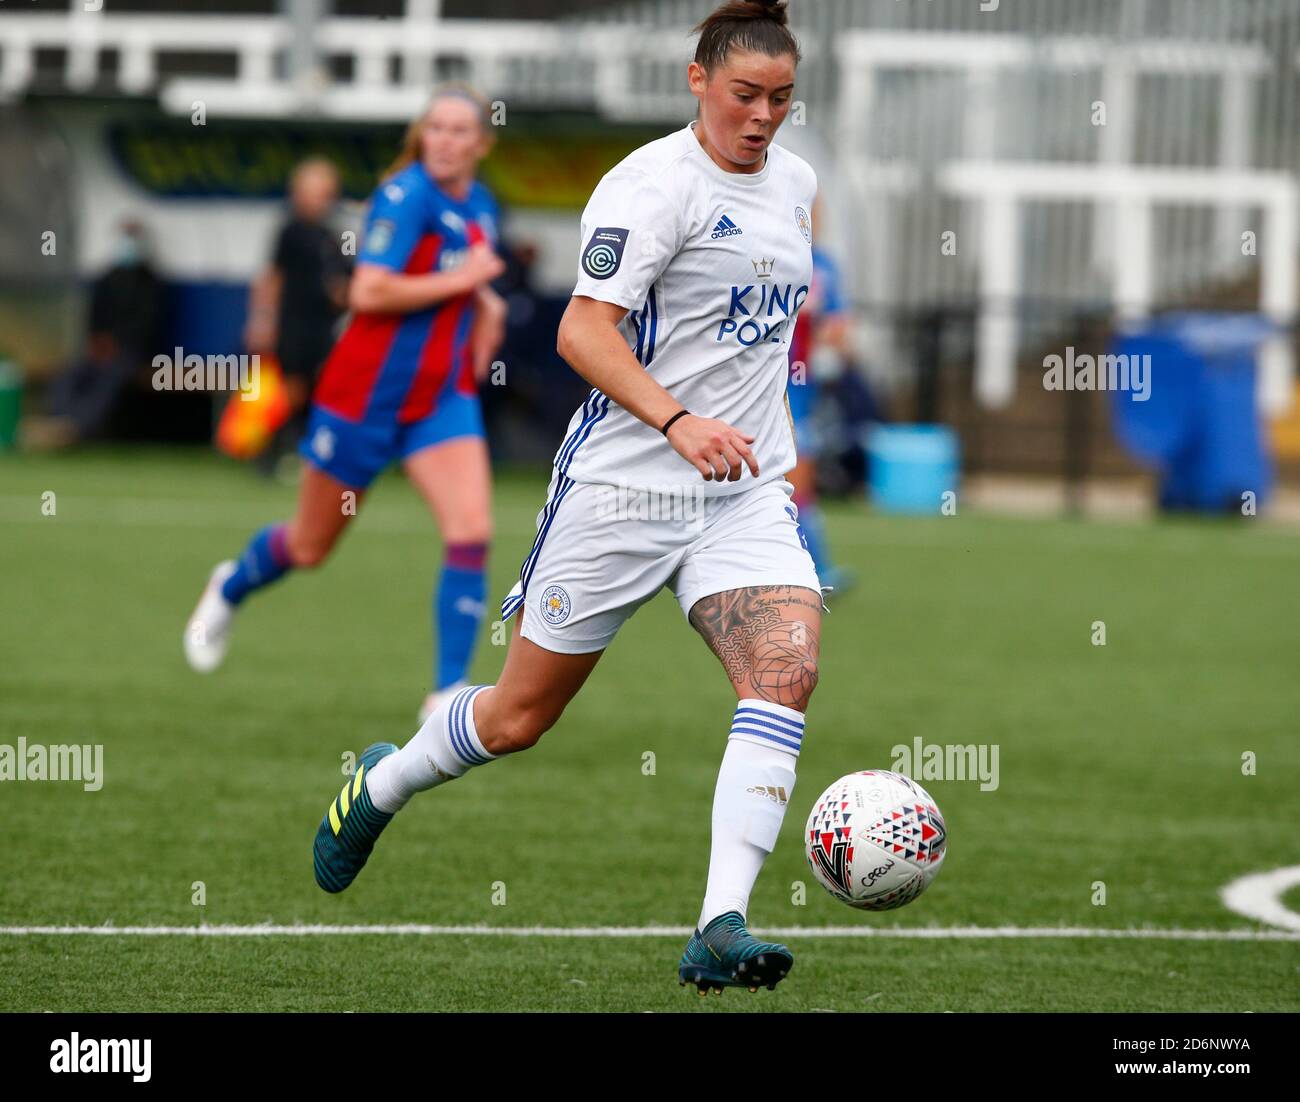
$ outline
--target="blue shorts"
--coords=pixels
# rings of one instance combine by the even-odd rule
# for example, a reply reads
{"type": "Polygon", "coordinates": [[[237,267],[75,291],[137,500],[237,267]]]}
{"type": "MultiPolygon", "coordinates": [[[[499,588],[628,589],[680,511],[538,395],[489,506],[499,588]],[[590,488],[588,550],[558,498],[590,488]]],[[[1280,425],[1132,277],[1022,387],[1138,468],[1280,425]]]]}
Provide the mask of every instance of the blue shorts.
{"type": "Polygon", "coordinates": [[[787,396],[794,425],[796,450],[799,459],[816,457],[820,449],[815,427],[813,412],[817,399],[817,384],[806,378],[802,384],[789,383],[787,387],[787,396]]]}
{"type": "Polygon", "coordinates": [[[360,489],[366,487],[392,462],[402,460],[418,451],[462,437],[484,438],[485,434],[478,396],[450,392],[440,396],[437,407],[426,417],[412,423],[352,421],[313,404],[307,429],[299,448],[300,454],[317,468],[346,485],[360,489]]]}

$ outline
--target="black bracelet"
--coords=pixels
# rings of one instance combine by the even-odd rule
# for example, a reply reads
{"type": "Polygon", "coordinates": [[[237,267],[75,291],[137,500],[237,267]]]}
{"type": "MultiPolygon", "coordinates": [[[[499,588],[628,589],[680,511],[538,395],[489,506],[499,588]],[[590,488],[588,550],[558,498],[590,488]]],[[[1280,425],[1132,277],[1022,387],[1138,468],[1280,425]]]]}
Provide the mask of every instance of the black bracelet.
{"type": "Polygon", "coordinates": [[[673,424],[677,422],[680,418],[691,415],[688,410],[683,409],[676,414],[666,422],[661,430],[662,433],[666,438],[669,430],[673,424]]]}

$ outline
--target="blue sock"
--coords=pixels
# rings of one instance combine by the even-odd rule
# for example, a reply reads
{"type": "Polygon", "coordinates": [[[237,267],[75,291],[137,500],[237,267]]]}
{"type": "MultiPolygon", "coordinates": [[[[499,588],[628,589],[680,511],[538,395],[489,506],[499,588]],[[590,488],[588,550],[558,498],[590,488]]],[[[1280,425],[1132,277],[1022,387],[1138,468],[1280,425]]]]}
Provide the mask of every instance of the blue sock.
{"type": "Polygon", "coordinates": [[[830,573],[834,568],[829,556],[829,550],[825,535],[823,519],[819,506],[814,501],[798,505],[798,522],[803,530],[807,547],[819,575],[830,573]]]}
{"type": "Polygon", "coordinates": [[[485,565],[487,544],[453,544],[446,547],[446,557],[437,589],[434,606],[435,650],[436,654],[435,687],[440,690],[465,679],[484,612],[486,593],[485,565]]]}
{"type": "Polygon", "coordinates": [[[240,557],[235,571],[223,584],[222,595],[233,605],[238,605],[248,594],[281,578],[292,566],[287,547],[287,525],[273,523],[255,534],[240,557]]]}

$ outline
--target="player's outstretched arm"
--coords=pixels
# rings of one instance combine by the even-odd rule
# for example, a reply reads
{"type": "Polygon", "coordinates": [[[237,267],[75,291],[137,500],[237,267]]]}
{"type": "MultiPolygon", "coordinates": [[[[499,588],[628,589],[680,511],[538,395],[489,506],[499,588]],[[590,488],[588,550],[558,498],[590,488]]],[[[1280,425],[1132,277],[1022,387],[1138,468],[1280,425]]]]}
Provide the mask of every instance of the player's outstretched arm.
{"type": "Polygon", "coordinates": [[[760,470],[750,447],[755,438],[719,420],[693,414],[677,417],[684,411],[682,405],[644,369],[617,328],[628,311],[620,305],[574,295],[558,328],[557,351],[580,376],[637,418],[659,431],[672,419],[667,440],[682,457],[694,466],[705,480],[739,480],[746,465],[756,478],[760,470]]]}
{"type": "Polygon", "coordinates": [[[380,264],[358,263],[350,285],[349,304],[351,310],[368,313],[409,313],[428,308],[446,299],[474,292],[504,272],[505,264],[489,245],[482,244],[471,247],[462,265],[448,271],[414,275],[398,272],[380,264]]]}
{"type": "Polygon", "coordinates": [[[480,387],[487,382],[493,360],[504,342],[506,321],[508,311],[507,302],[487,284],[479,285],[475,295],[477,310],[470,341],[475,381],[480,387]]]}

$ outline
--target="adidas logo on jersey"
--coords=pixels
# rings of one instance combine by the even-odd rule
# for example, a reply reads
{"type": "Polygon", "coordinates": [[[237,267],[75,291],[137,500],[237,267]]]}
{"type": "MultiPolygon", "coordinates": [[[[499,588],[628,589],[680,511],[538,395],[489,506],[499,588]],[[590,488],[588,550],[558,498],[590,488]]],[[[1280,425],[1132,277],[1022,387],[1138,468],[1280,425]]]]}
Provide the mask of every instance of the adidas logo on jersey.
{"type": "Polygon", "coordinates": [[[725,214],[715,228],[711,236],[715,240],[727,237],[742,235],[743,231],[725,214]]]}

